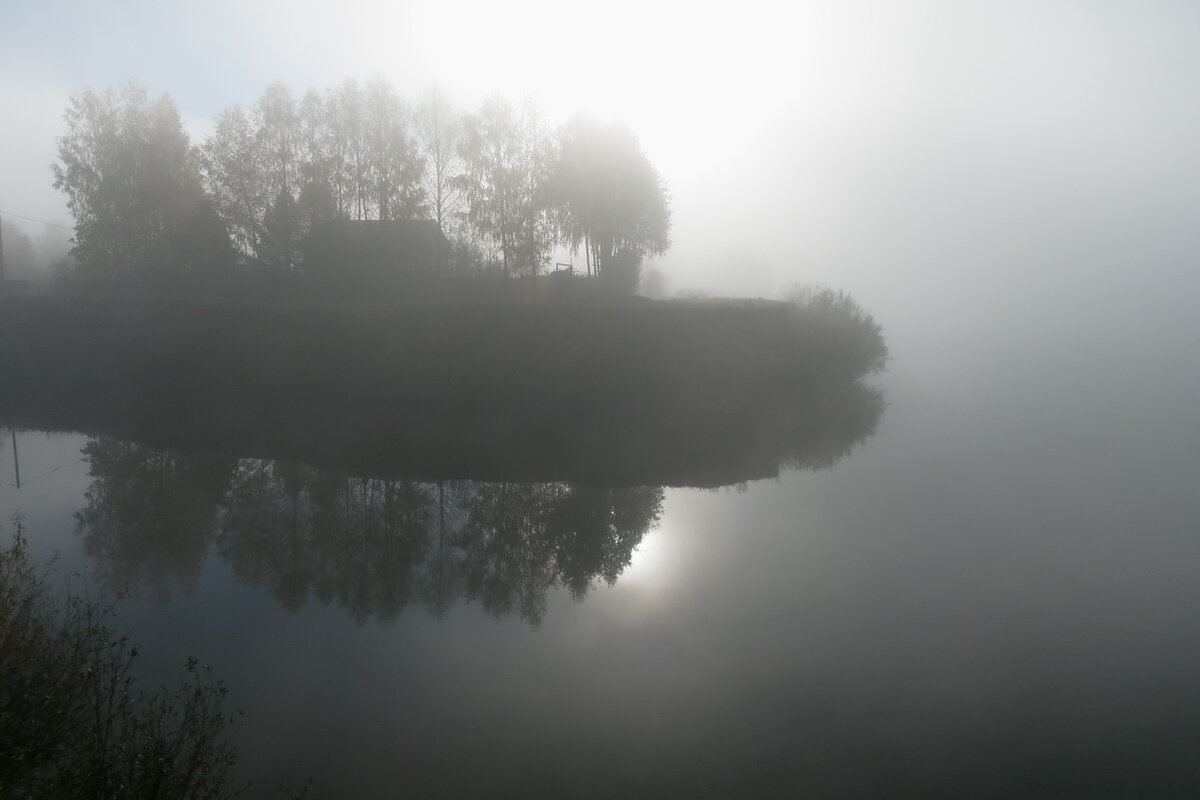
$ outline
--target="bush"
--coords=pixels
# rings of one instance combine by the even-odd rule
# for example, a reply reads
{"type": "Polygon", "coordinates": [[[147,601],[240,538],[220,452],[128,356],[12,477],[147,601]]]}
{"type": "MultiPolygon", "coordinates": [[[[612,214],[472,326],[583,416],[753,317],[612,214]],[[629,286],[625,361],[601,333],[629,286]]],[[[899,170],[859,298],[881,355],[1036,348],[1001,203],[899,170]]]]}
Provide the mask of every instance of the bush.
{"type": "Polygon", "coordinates": [[[189,658],[186,678],[178,689],[147,692],[133,679],[133,666],[138,652],[127,637],[112,631],[113,606],[99,605],[69,588],[62,599],[49,585],[50,568],[40,570],[29,563],[20,518],[10,546],[0,550],[0,723],[0,797],[185,798],[220,798],[234,795],[226,776],[236,756],[229,740],[233,720],[221,710],[227,690],[221,681],[212,678],[207,667],[189,658]]]}
{"type": "Polygon", "coordinates": [[[782,298],[796,307],[802,329],[812,341],[820,344],[821,359],[837,367],[836,371],[857,378],[885,369],[888,359],[888,350],[881,328],[870,313],[865,310],[848,293],[820,286],[796,286],[785,291],[782,298]]]}

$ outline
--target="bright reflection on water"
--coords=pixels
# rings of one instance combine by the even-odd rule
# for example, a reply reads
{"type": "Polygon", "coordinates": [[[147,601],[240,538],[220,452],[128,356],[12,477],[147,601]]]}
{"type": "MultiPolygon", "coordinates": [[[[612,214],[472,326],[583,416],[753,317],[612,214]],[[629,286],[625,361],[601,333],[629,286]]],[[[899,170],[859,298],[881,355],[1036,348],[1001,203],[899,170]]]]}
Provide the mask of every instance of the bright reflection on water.
{"type": "MultiPolygon", "coordinates": [[[[569,574],[547,574],[544,547],[566,548],[580,526],[550,529],[556,503],[571,491],[551,484],[513,483],[514,504],[486,506],[494,521],[513,514],[515,528],[478,530],[505,546],[485,557],[458,538],[454,603],[429,602],[436,539],[413,550],[370,551],[372,528],[343,528],[358,540],[322,542],[314,518],[346,509],[329,474],[274,472],[273,483],[247,483],[265,462],[239,461],[213,486],[176,469],[170,481],[193,488],[191,512],[213,515],[199,547],[170,558],[153,539],[127,539],[128,550],[92,548],[75,515],[96,504],[96,478],[79,458],[86,436],[18,434],[24,488],[15,490],[10,442],[0,448],[0,508],[23,513],[37,554],[62,553],[61,570],[88,567],[140,589],[121,617],[142,643],[150,676],[170,676],[189,653],[213,663],[247,713],[240,735],[243,774],[269,795],[280,782],[296,790],[311,776],[313,796],[855,796],[1186,795],[1200,779],[1200,639],[1196,632],[1198,541],[1196,372],[1159,366],[1195,362],[1188,353],[1115,371],[1085,345],[1018,352],[979,345],[969,361],[926,342],[926,350],[898,356],[881,383],[889,404],[876,432],[827,469],[794,471],[738,489],[664,489],[623,539],[616,534],[581,568],[587,589],[572,596],[569,574]],[[373,584],[389,561],[411,567],[407,582],[373,584]],[[274,498],[232,510],[227,498],[241,487],[274,498]],[[545,535],[529,537],[530,501],[545,535]],[[340,584],[325,579],[342,566],[355,578],[340,584]],[[606,556],[621,566],[606,585],[606,556]]],[[[108,488],[132,489],[122,531],[156,500],[127,476],[108,488]]],[[[425,531],[437,517],[436,482],[419,485],[425,531]]],[[[608,521],[624,507],[610,497],[586,508],[608,521]]],[[[464,500],[454,507],[458,532],[473,508],[464,500]]],[[[455,492],[494,491],[461,481],[455,492]]]]}

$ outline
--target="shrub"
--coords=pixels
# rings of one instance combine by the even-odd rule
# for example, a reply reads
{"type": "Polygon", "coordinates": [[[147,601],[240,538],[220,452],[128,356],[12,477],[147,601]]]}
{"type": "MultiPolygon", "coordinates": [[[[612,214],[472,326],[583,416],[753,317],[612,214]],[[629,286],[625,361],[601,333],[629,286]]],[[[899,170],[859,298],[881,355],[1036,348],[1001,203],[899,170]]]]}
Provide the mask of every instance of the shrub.
{"type": "Polygon", "coordinates": [[[785,291],[782,298],[796,307],[802,330],[821,346],[819,352],[824,361],[837,367],[837,371],[856,378],[885,369],[888,359],[888,350],[881,328],[870,313],[865,310],[848,293],[820,286],[797,286],[785,291]]]}
{"type": "Polygon", "coordinates": [[[20,518],[10,545],[0,550],[0,720],[0,797],[185,798],[220,798],[234,795],[226,775],[236,756],[229,740],[233,719],[221,711],[227,688],[194,659],[188,659],[185,679],[177,690],[144,691],[132,675],[138,651],[126,636],[113,632],[114,606],[96,603],[69,586],[64,598],[47,582],[52,568],[38,569],[30,564],[20,518]]]}

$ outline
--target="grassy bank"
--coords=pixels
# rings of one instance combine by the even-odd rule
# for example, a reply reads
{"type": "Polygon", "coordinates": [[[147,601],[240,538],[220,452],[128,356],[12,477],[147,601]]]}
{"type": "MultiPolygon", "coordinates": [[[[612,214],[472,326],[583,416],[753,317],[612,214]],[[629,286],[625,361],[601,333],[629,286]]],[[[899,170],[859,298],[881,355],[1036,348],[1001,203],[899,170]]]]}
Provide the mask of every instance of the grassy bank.
{"type": "Polygon", "coordinates": [[[587,482],[713,485],[773,475],[782,464],[833,458],[872,429],[880,411],[879,397],[855,382],[881,363],[885,350],[876,325],[853,308],[810,302],[803,305],[765,301],[637,302],[571,305],[396,306],[50,297],[4,301],[0,308],[0,422],[19,426],[102,432],[176,447],[200,444],[245,455],[327,462],[358,471],[432,479],[567,480],[587,482]]]}

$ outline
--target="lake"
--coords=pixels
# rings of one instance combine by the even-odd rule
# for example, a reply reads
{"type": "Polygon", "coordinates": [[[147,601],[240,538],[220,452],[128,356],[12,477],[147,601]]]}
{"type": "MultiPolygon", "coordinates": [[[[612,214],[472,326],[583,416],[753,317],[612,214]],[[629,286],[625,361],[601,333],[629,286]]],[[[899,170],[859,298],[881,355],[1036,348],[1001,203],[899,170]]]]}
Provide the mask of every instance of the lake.
{"type": "Polygon", "coordinates": [[[130,586],[119,620],[141,644],[140,670],[152,681],[172,681],[189,655],[212,665],[240,709],[238,778],[255,782],[250,796],[276,796],[277,786],[319,797],[1095,796],[1191,796],[1200,779],[1200,481],[1200,371],[1191,338],[1155,333],[1135,339],[1099,329],[1053,338],[984,320],[958,330],[882,318],[893,357],[888,370],[867,382],[881,390],[887,407],[834,463],[723,488],[575,487],[555,482],[373,481],[266,459],[217,463],[73,434],[16,433],[23,488],[15,489],[13,441],[6,435],[0,453],[0,512],[21,514],[36,559],[59,553],[59,572],[87,571],[91,587],[130,586]]]}

